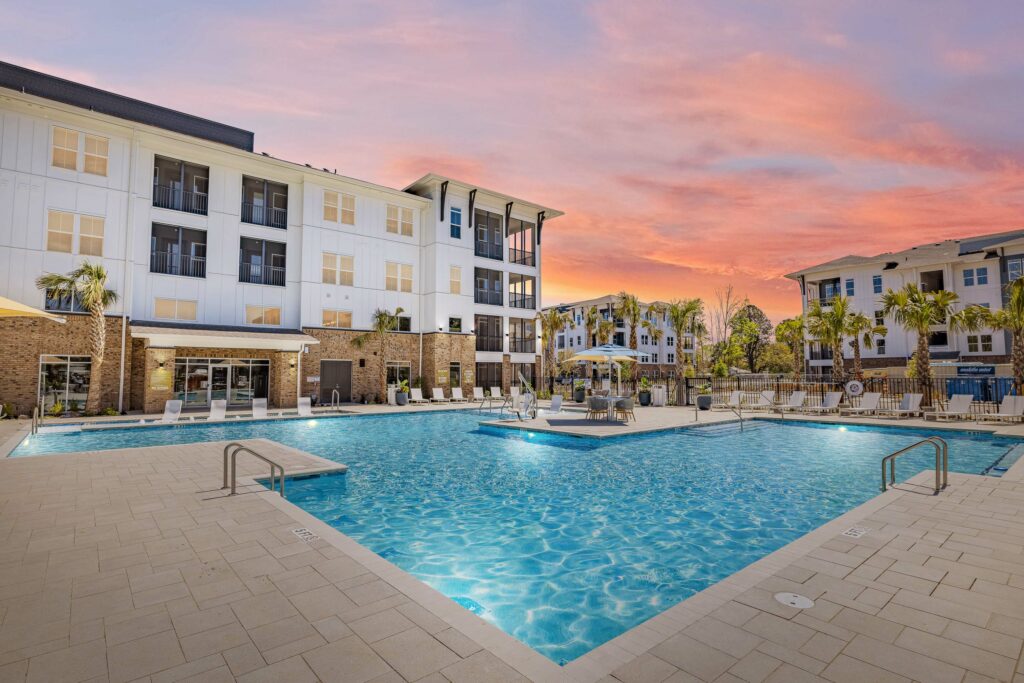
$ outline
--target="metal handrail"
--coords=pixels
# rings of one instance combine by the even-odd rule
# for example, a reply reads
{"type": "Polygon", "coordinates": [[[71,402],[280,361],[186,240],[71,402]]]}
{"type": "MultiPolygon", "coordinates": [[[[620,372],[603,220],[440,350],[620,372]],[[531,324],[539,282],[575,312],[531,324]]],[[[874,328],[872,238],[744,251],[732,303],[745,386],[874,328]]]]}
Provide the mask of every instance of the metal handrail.
{"type": "Polygon", "coordinates": [[[896,482],[895,473],[895,461],[897,457],[924,445],[929,444],[935,448],[935,485],[934,494],[936,495],[948,486],[948,443],[943,439],[937,436],[931,436],[888,455],[883,458],[881,464],[882,483],[881,488],[882,493],[887,490],[886,470],[886,463],[889,462],[889,475],[888,486],[894,486],[896,482]]]}
{"type": "Polygon", "coordinates": [[[340,407],[340,391],[336,388],[332,390],[332,398],[331,407],[333,408],[340,407]]]}
{"type": "Polygon", "coordinates": [[[39,421],[40,410],[38,405],[33,407],[31,427],[30,433],[34,435],[38,433],[39,421]]]}
{"type": "Polygon", "coordinates": [[[236,495],[237,476],[236,472],[237,454],[242,452],[250,454],[270,465],[270,475],[271,491],[275,490],[275,470],[278,474],[279,490],[281,497],[285,498],[284,485],[284,470],[281,465],[260,454],[238,442],[231,442],[224,447],[223,454],[224,479],[222,489],[230,488],[230,495],[236,495]],[[229,458],[230,460],[230,477],[229,474],[229,458]]]}

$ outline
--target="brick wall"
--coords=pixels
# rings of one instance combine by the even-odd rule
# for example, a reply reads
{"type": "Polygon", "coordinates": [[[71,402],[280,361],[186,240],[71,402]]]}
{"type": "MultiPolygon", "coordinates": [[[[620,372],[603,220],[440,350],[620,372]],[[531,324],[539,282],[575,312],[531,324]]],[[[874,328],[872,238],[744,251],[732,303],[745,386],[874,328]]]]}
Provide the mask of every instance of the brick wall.
{"type": "MultiPolygon", "coordinates": [[[[372,395],[380,401],[380,372],[382,364],[389,361],[406,362],[411,363],[411,374],[413,378],[420,376],[419,357],[419,335],[411,333],[395,333],[391,339],[392,355],[385,359],[381,357],[375,342],[358,349],[352,340],[363,333],[358,331],[317,328],[305,328],[303,332],[317,339],[321,343],[308,346],[309,351],[303,354],[301,383],[303,396],[309,396],[317,392],[316,384],[307,381],[307,377],[320,375],[320,360],[347,360],[352,362],[352,401],[360,402],[364,396],[372,395]]],[[[330,398],[328,393],[320,398],[325,402],[329,402],[330,398]]]]}

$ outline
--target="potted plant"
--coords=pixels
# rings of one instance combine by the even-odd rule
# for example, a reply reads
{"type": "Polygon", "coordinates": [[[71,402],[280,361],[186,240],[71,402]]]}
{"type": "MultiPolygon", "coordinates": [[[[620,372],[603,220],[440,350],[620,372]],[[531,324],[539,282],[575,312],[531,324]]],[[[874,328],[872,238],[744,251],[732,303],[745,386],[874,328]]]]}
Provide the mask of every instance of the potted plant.
{"type": "Polygon", "coordinates": [[[713,402],[712,388],[710,384],[706,383],[698,387],[698,396],[696,397],[697,405],[700,410],[710,410],[713,402]]]}
{"type": "Polygon", "coordinates": [[[584,403],[586,398],[585,381],[581,379],[576,379],[573,383],[573,400],[577,403],[584,403]]]}
{"type": "Polygon", "coordinates": [[[651,402],[651,384],[648,378],[645,376],[640,378],[639,385],[638,399],[641,406],[649,406],[651,402]]]}
{"type": "Polygon", "coordinates": [[[404,406],[408,404],[409,394],[409,384],[408,380],[402,379],[399,382],[395,397],[397,405],[404,406]]]}

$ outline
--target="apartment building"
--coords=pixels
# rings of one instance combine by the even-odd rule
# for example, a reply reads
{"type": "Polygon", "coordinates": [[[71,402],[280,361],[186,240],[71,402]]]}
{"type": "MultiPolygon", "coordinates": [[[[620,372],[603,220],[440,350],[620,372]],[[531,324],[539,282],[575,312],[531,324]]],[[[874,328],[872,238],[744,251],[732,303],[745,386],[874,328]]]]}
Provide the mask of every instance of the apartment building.
{"type": "MultiPolygon", "coordinates": [[[[665,308],[668,304],[664,302],[641,303],[643,319],[653,324],[659,332],[653,333],[642,324],[637,330],[638,351],[642,354],[638,364],[639,375],[658,376],[674,373],[677,354],[689,354],[691,364],[695,352],[694,337],[687,333],[682,339],[677,339],[664,311],[658,312],[657,307],[665,308]]],[[[556,353],[574,353],[597,345],[598,341],[595,331],[588,340],[585,323],[586,311],[590,308],[596,308],[603,320],[613,320],[614,326],[610,342],[623,346],[629,346],[630,329],[624,320],[616,316],[615,309],[618,298],[611,294],[593,299],[557,305],[553,307],[568,315],[571,320],[556,336],[556,353]]]]}
{"type": "Polygon", "coordinates": [[[0,295],[66,316],[65,326],[42,320],[8,319],[0,323],[0,398],[24,413],[36,404],[83,402],[91,376],[88,317],[76,301],[56,300],[35,286],[44,273],[66,273],[87,259],[105,265],[118,300],[107,312],[107,347],[103,365],[104,405],[126,410],[157,411],[166,399],[181,398],[187,407],[202,408],[217,398],[242,407],[255,398],[268,398],[271,406],[294,407],[298,396],[317,396],[321,402],[378,400],[381,364],[391,383],[421,377],[425,388],[510,385],[519,372],[534,377],[539,360],[534,322],[540,303],[541,239],[545,221],[563,215],[558,210],[431,173],[399,190],[254,152],[254,133],[0,62],[0,295]],[[376,309],[402,310],[398,334],[386,359],[373,344],[359,347],[353,341],[370,327],[376,309]]]}
{"type": "MultiPolygon", "coordinates": [[[[852,255],[797,271],[785,276],[799,283],[804,315],[816,300],[825,305],[837,295],[848,297],[853,307],[887,328],[886,336],[876,338],[873,349],[862,349],[862,364],[867,369],[903,369],[916,347],[916,337],[882,314],[881,295],[888,290],[914,284],[926,291],[947,290],[958,294],[961,306],[975,304],[998,310],[1002,305],[1006,285],[1024,274],[1024,229],[942,241],[869,257],[852,255]]],[[[932,360],[952,368],[959,364],[1002,364],[1008,362],[1009,340],[1004,333],[985,330],[974,332],[954,332],[944,324],[933,326],[929,339],[932,360]]],[[[812,342],[807,344],[806,354],[807,372],[814,374],[829,374],[834,362],[831,349],[812,342]]],[[[846,347],[843,360],[848,364],[852,361],[852,349],[846,347]]]]}

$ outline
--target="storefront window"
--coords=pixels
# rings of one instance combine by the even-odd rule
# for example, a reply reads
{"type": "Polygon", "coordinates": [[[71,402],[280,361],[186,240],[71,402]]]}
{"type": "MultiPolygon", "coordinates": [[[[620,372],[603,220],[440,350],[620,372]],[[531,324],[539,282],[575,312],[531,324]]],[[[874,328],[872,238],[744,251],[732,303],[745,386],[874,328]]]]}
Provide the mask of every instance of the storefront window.
{"type": "Polygon", "coordinates": [[[179,358],[175,362],[174,387],[175,398],[182,400],[186,407],[207,406],[213,400],[227,399],[229,405],[247,405],[255,398],[267,398],[269,391],[269,360],[258,359],[179,358]]]}
{"type": "Polygon", "coordinates": [[[89,387],[91,360],[89,356],[44,355],[40,360],[39,401],[44,412],[50,410],[55,403],[60,402],[66,410],[76,411],[84,409],[89,387]]]}
{"type": "Polygon", "coordinates": [[[387,362],[387,382],[388,386],[396,386],[399,382],[403,380],[411,382],[411,363],[393,362],[387,362]]]}
{"type": "Polygon", "coordinates": [[[462,383],[461,374],[461,364],[457,362],[451,362],[449,369],[449,387],[460,387],[462,383]]]}

